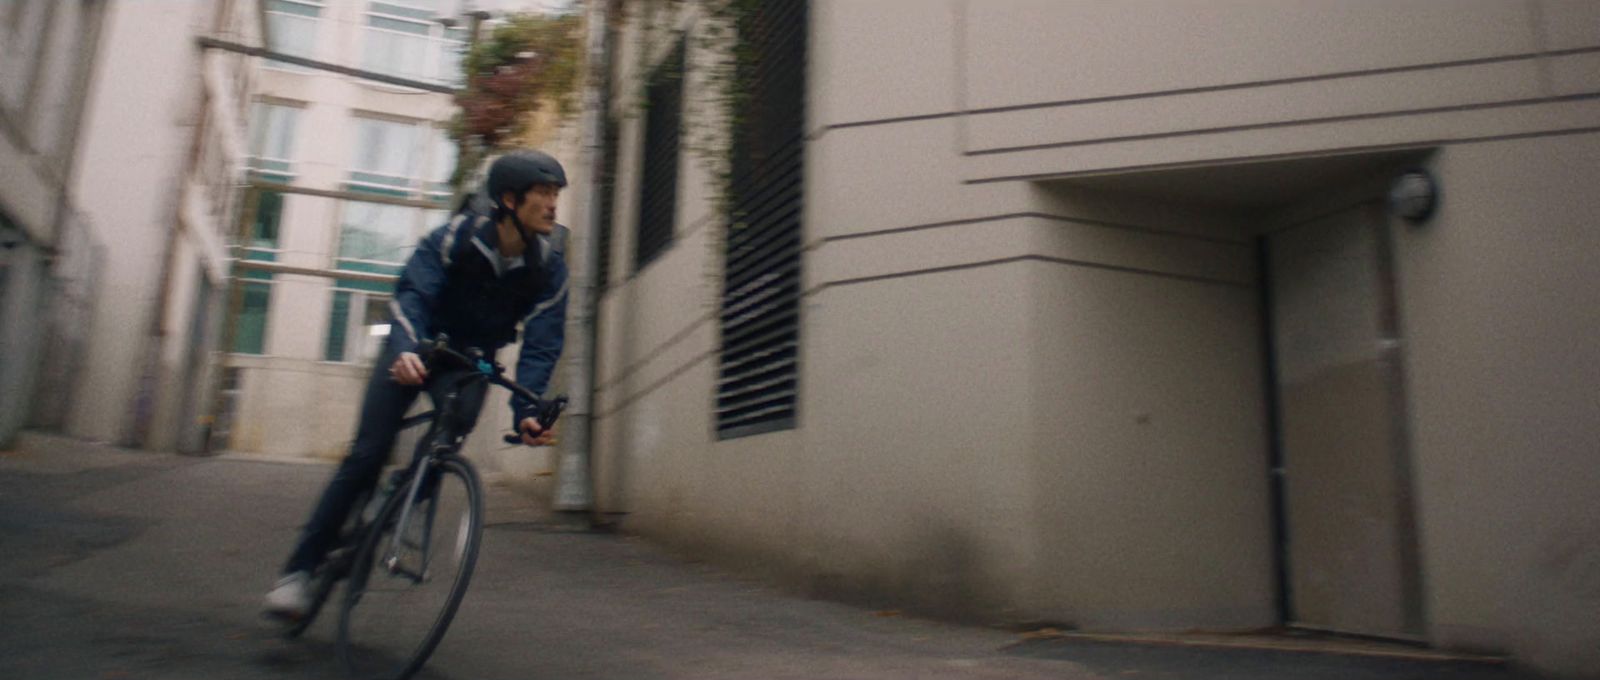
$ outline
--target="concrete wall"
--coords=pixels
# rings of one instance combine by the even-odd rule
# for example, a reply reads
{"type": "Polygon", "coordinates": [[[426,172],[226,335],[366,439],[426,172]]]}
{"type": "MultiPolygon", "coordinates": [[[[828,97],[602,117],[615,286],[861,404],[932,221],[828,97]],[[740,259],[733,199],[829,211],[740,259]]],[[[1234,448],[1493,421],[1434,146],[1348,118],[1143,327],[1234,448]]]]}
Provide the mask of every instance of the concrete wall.
{"type": "Polygon", "coordinates": [[[1600,673],[1600,491],[1600,431],[1594,385],[1600,384],[1600,352],[1590,340],[1600,331],[1600,273],[1583,255],[1599,245],[1593,225],[1600,134],[1446,147],[1432,163],[1446,192],[1438,218],[1423,227],[1395,229],[1403,320],[1408,341],[1408,371],[1428,614],[1438,644],[1511,650],[1543,665],[1572,672],[1600,673]]]}
{"type": "Polygon", "coordinates": [[[1173,8],[1160,3],[967,2],[962,16],[965,53],[961,90],[966,123],[967,180],[989,182],[1316,152],[1332,148],[1378,148],[1476,139],[1537,131],[1591,127],[1597,111],[1593,98],[1561,98],[1596,88],[1596,53],[1574,49],[1595,47],[1596,9],[1592,3],[1439,2],[1287,4],[1245,0],[1218,7],[1173,8]],[[1062,68],[1015,68],[1016,64],[1061,64],[1062,68]],[[1074,35],[1074,40],[1044,40],[1045,35],[1074,35]],[[1215,41],[1218,33],[1249,38],[1215,41]]]}
{"type": "MultiPolygon", "coordinates": [[[[716,347],[717,223],[689,157],[681,166],[677,243],[640,273],[631,268],[641,121],[623,125],[610,288],[603,300],[597,480],[603,509],[628,512],[628,526],[687,549],[780,576],[808,588],[947,614],[1065,622],[1096,629],[1250,628],[1278,623],[1268,480],[1269,425],[1254,235],[1275,216],[1382,190],[1394,169],[1431,148],[1447,206],[1429,227],[1394,227],[1429,641],[1442,647],[1502,650],[1547,669],[1594,674],[1595,536],[1593,398],[1594,268],[1583,265],[1596,127],[1600,10],[1585,2],[1228,3],[1201,8],[1153,2],[816,1],[812,3],[799,429],[718,443],[712,435],[716,347]]],[[[628,111],[641,69],[638,20],[626,32],[619,110],[628,111]]],[[[667,24],[699,30],[693,11],[667,24]]]]}
{"type": "Polygon", "coordinates": [[[1276,613],[1266,469],[1267,443],[1258,284],[1253,243],[1246,236],[1250,218],[1236,211],[1202,208],[1056,185],[1040,187],[1042,216],[1017,221],[1032,228],[1033,280],[1029,414],[1039,431],[1024,453],[1033,463],[1025,482],[1035,497],[1027,522],[1040,540],[1040,560],[1034,564],[1043,618],[1102,628],[1249,628],[1273,624],[1276,613]]]}
{"type": "MultiPolygon", "coordinates": [[[[326,277],[279,273],[272,276],[263,356],[229,354],[224,363],[239,372],[239,391],[231,422],[230,450],[273,456],[337,459],[345,454],[353,437],[362,394],[371,366],[356,362],[324,361],[333,283],[326,277]]],[[[454,111],[449,96],[365,81],[325,71],[281,69],[268,66],[259,71],[258,100],[299,108],[290,159],[296,185],[340,191],[349,177],[356,142],[353,113],[377,114],[422,123],[446,121],[454,111]]],[[[291,266],[318,269],[333,268],[343,207],[340,200],[291,194],[285,197],[275,261],[291,266]]],[[[361,37],[365,23],[363,3],[329,3],[322,9],[310,58],[341,64],[360,65],[363,57],[361,37]]]]}

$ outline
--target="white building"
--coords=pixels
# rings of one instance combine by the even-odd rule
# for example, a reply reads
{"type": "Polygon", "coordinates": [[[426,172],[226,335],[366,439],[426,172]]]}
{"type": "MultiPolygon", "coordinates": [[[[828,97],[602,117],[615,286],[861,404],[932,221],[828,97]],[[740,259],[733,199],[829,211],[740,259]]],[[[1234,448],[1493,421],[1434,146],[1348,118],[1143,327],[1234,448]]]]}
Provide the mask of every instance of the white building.
{"type": "MultiPolygon", "coordinates": [[[[339,455],[350,435],[365,370],[384,332],[389,281],[338,277],[334,273],[394,275],[427,225],[443,222],[455,154],[444,129],[455,110],[450,94],[376,82],[350,75],[265,61],[252,111],[250,161],[253,179],[333,192],[351,191],[416,202],[411,206],[348,201],[320,195],[263,191],[246,211],[246,259],[317,271],[318,275],[246,270],[222,382],[229,449],[283,455],[339,455]]],[[[467,29],[440,24],[433,2],[399,2],[268,0],[265,5],[274,48],[285,54],[453,87],[467,29]]]]}
{"type": "Polygon", "coordinates": [[[225,268],[225,249],[244,159],[244,126],[254,69],[249,57],[199,48],[200,37],[259,44],[261,16],[254,0],[172,2],[25,2],[15,7],[28,20],[12,28],[17,36],[32,36],[57,47],[53,54],[93,54],[93,72],[85,78],[75,73],[72,59],[60,59],[30,79],[4,81],[28,85],[33,126],[54,128],[36,139],[77,139],[75,162],[67,162],[70,200],[61,200],[58,223],[67,230],[54,237],[63,244],[56,268],[83,283],[62,286],[52,314],[59,329],[42,338],[49,346],[34,364],[44,366],[32,424],[86,437],[155,448],[201,449],[206,429],[207,374],[225,268]],[[72,248],[104,244],[100,255],[73,256],[72,248]],[[84,98],[80,133],[71,103],[76,95],[84,98]]]}
{"type": "MultiPolygon", "coordinates": [[[[241,267],[244,284],[222,379],[222,446],[245,453],[335,458],[343,455],[353,434],[365,381],[388,328],[388,302],[394,279],[421,235],[445,222],[457,150],[446,129],[457,110],[449,90],[462,84],[459,62],[469,36],[469,19],[456,15],[461,3],[423,0],[367,1],[267,0],[265,6],[274,44],[281,53],[414,81],[435,89],[423,89],[322,69],[265,62],[253,108],[251,164],[255,180],[293,185],[291,190],[264,190],[246,211],[248,249],[241,267]],[[345,192],[374,197],[373,201],[353,200],[345,192]]],[[[499,394],[484,408],[485,427],[500,427],[510,422],[499,394]]],[[[499,10],[538,9],[543,3],[477,3],[477,7],[499,10]]],[[[474,453],[498,442],[497,436],[473,438],[474,453]]],[[[485,35],[497,25],[492,17],[481,28],[485,35]]]]}
{"type": "Polygon", "coordinates": [[[9,447],[18,431],[26,425],[59,426],[64,417],[76,360],[89,337],[86,326],[101,247],[88,229],[73,189],[85,96],[92,80],[107,3],[90,0],[19,0],[6,5],[7,24],[0,28],[0,451],[9,447]]]}

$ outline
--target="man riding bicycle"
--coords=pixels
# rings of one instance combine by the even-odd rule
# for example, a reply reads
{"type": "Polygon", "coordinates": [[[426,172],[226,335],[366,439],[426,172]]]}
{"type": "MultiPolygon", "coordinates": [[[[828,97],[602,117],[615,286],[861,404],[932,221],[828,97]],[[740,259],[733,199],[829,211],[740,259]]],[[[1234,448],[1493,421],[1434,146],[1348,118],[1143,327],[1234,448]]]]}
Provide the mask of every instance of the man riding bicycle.
{"type": "MultiPolygon", "coordinates": [[[[522,346],[517,366],[516,382],[536,395],[544,393],[563,346],[568,273],[563,258],[566,228],[555,223],[556,199],[567,183],[563,167],[552,157],[539,151],[521,150],[505,154],[491,165],[483,189],[464,203],[450,222],[423,237],[401,273],[390,305],[392,330],[367,385],[355,440],[318,502],[274,588],[266,595],[264,609],[269,616],[294,620],[304,616],[310,604],[309,575],[325,558],[357,499],[374,490],[407,411],[428,381],[428,369],[418,351],[421,341],[446,333],[458,347],[477,347],[490,354],[516,339],[516,325],[522,322],[522,346]]],[[[524,445],[539,446],[551,443],[553,432],[543,431],[536,417],[539,406],[514,395],[510,406],[524,445]]],[[[465,418],[474,420],[482,405],[483,391],[460,397],[465,418]]]]}

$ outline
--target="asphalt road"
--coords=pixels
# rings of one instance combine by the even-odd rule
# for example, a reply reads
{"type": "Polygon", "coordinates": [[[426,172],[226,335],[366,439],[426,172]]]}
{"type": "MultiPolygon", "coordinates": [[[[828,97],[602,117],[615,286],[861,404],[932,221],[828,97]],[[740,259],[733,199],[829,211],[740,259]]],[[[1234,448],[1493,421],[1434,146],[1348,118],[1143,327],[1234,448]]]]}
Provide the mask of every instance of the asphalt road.
{"type": "MultiPolygon", "coordinates": [[[[1516,675],[1498,666],[1310,654],[1103,643],[1069,639],[1027,639],[1013,632],[940,623],[797,597],[735,575],[676,559],[638,539],[561,530],[527,499],[507,489],[494,488],[477,574],[455,623],[419,678],[499,679],[814,678],[900,679],[1279,678],[1512,680],[1516,675]]],[[[285,640],[258,618],[259,599],[272,580],[330,467],[130,452],[41,435],[27,435],[18,450],[0,454],[0,678],[107,680],[154,678],[346,678],[334,652],[334,617],[325,615],[301,640],[285,640]]]]}

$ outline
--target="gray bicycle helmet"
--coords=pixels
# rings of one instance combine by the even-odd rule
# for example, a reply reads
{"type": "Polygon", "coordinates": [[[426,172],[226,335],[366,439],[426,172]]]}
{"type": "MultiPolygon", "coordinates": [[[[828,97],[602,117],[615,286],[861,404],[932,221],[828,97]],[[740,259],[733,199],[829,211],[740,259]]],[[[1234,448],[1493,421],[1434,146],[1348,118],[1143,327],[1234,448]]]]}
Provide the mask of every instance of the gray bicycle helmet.
{"type": "Polygon", "coordinates": [[[509,207],[502,205],[502,197],[508,191],[519,196],[537,184],[548,184],[563,188],[568,184],[562,165],[552,156],[537,150],[522,149],[509,152],[496,159],[489,168],[485,187],[496,206],[504,210],[509,207]]]}

